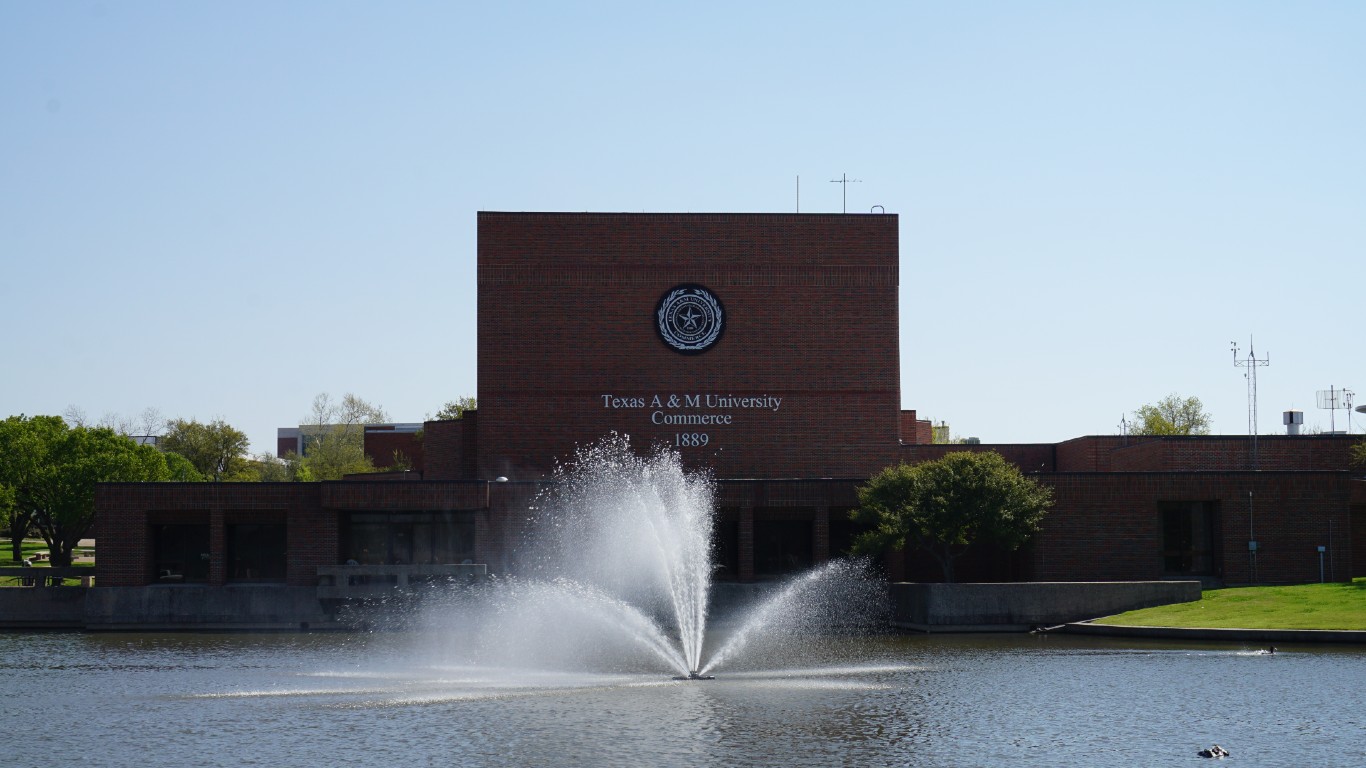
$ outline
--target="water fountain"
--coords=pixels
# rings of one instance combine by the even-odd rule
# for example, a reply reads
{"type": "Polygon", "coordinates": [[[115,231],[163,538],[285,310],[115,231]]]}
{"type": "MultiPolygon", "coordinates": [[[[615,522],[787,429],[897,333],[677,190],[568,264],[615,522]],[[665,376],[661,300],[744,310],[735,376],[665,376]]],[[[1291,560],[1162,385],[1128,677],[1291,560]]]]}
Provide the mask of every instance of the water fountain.
{"type": "Polygon", "coordinates": [[[465,596],[450,612],[463,618],[473,663],[512,668],[592,669],[608,671],[661,668],[680,681],[710,680],[715,669],[756,649],[782,656],[777,646],[799,640],[868,623],[883,606],[883,590],[865,576],[864,564],[834,559],[782,585],[719,630],[708,632],[712,572],[713,486],[708,475],[684,471],[679,454],[662,448],[643,456],[634,452],[627,437],[614,435],[580,451],[557,472],[557,484],[537,502],[527,529],[533,534],[517,558],[517,576],[494,580],[487,588],[465,596]]]}
{"type": "Polygon", "coordinates": [[[1366,706],[1366,688],[1357,684],[1366,655],[1360,650],[1278,648],[1274,656],[1243,648],[1061,635],[850,635],[841,623],[868,621],[881,593],[855,563],[831,561],[775,587],[751,607],[728,616],[707,604],[711,495],[705,478],[681,472],[676,456],[635,457],[620,440],[582,454],[536,511],[535,530],[547,533],[524,554],[514,577],[448,593],[459,605],[432,606],[413,632],[126,635],[119,633],[49,633],[9,638],[0,668],[25,701],[12,713],[53,712],[49,730],[34,733],[36,750],[60,763],[87,760],[90,743],[101,744],[101,765],[144,766],[150,733],[161,748],[205,767],[275,762],[321,765],[338,761],[414,764],[602,766],[795,765],[1046,765],[1095,763],[1095,723],[1104,723],[1108,749],[1138,764],[1171,764],[1216,741],[1238,755],[1274,755],[1279,762],[1327,764],[1366,751],[1360,713],[1366,706]],[[1204,680],[1237,680],[1237,685],[1203,685],[1204,680]]]}

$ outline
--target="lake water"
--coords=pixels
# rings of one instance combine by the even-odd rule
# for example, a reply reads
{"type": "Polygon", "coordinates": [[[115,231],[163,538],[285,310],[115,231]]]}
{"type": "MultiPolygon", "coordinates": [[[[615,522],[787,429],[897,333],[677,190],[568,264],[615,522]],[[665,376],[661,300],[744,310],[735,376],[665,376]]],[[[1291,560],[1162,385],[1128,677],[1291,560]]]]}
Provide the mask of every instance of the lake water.
{"type": "Polygon", "coordinates": [[[127,766],[598,766],[893,765],[916,766],[1203,765],[1195,751],[1218,742],[1232,753],[1225,765],[1366,766],[1366,647],[1287,647],[1270,656],[1251,646],[1095,639],[1056,635],[895,636],[803,643],[802,652],[717,670],[715,681],[676,682],[657,672],[627,669],[593,673],[535,672],[468,667],[447,637],[420,634],[292,635],[0,633],[0,679],[7,764],[127,766]]]}

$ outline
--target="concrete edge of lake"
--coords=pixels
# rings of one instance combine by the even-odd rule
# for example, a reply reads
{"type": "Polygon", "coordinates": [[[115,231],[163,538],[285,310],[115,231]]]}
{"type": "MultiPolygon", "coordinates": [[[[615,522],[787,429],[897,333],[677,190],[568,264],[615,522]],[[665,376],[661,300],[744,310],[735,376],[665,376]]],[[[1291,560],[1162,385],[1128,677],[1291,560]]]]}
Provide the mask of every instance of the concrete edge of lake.
{"type": "Polygon", "coordinates": [[[1130,626],[1107,624],[1096,621],[1067,623],[1061,630],[1067,633],[1098,636],[1209,641],[1270,643],[1338,643],[1366,645],[1366,631],[1342,630],[1268,629],[1230,628],[1194,628],[1151,626],[1130,626]]]}
{"type": "MultiPolygon", "coordinates": [[[[285,630],[350,629],[380,625],[400,626],[402,617],[428,596],[427,590],[395,591],[390,599],[339,605],[320,599],[318,589],[277,585],[236,585],[218,588],[205,585],[161,585],[146,587],[68,587],[0,589],[0,628],[65,628],[95,630],[285,630]]],[[[1159,581],[1155,582],[1079,582],[959,584],[897,583],[888,585],[891,608],[890,625],[896,629],[927,632],[1020,631],[1092,619],[1138,608],[1199,600],[1201,592],[1197,581],[1159,581]]],[[[714,584],[711,613],[718,618],[744,611],[767,597],[780,583],[714,584]]]]}
{"type": "Polygon", "coordinates": [[[1042,627],[1053,627],[1148,607],[1195,601],[1201,599],[1201,584],[1197,581],[1145,581],[1141,582],[1036,582],[1014,583],[896,583],[889,586],[892,609],[892,624],[895,628],[924,632],[1026,631],[1042,627]]]}
{"type": "MultiPolygon", "coordinates": [[[[1093,620],[1129,610],[1199,600],[1202,592],[1198,581],[1156,581],[1152,582],[1056,582],[969,584],[899,583],[889,585],[892,629],[924,633],[1017,632],[1045,629],[1071,633],[1150,638],[1270,643],[1366,643],[1366,632],[1331,630],[1195,629],[1107,625],[1093,620]]],[[[0,589],[0,629],[38,629],[172,631],[281,631],[352,630],[383,626],[411,602],[398,601],[398,605],[358,605],[340,612],[325,610],[314,589],[276,585],[245,585],[223,588],[184,585],[171,587],[119,588],[54,587],[0,589]]],[[[742,609],[764,598],[777,585],[767,584],[717,584],[712,609],[718,615],[742,609]]]]}

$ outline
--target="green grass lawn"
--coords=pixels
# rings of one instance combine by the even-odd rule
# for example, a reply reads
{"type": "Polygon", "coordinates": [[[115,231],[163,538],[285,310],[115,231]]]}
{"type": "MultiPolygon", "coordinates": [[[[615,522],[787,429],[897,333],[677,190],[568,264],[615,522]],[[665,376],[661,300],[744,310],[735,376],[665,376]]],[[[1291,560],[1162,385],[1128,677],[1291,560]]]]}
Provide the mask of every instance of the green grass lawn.
{"type": "Polygon", "coordinates": [[[1234,588],[1205,591],[1201,600],[1128,612],[1098,620],[1098,623],[1132,626],[1271,629],[1319,629],[1366,630],[1366,579],[1359,578],[1350,583],[1340,583],[1234,588]]]}
{"type": "MultiPolygon", "coordinates": [[[[2,539],[0,543],[0,567],[22,567],[22,559],[29,559],[34,563],[34,567],[49,567],[51,563],[47,560],[36,560],[35,555],[40,552],[46,553],[49,549],[47,544],[40,539],[24,539],[21,549],[22,553],[21,559],[17,561],[12,558],[13,553],[8,539],[2,539]]],[[[94,549],[83,547],[77,547],[73,554],[75,558],[94,555],[94,549]]],[[[18,586],[20,581],[19,577],[0,577],[0,586],[18,586]]],[[[94,563],[89,561],[73,563],[73,567],[93,567],[94,563]]]]}
{"type": "MultiPolygon", "coordinates": [[[[41,539],[24,539],[22,543],[22,558],[32,559],[37,552],[47,552],[49,548],[41,539]]],[[[9,539],[0,540],[0,566],[5,567],[21,566],[22,562],[12,559],[12,550],[9,539]]]]}

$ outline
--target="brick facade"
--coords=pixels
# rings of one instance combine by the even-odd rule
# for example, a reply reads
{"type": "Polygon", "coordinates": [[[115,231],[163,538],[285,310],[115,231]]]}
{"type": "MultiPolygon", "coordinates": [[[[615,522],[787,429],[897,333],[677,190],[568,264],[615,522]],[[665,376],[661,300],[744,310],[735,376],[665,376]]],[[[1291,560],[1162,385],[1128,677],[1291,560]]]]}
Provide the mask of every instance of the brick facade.
{"type": "Polygon", "coordinates": [[[220,556],[210,558],[209,584],[221,586],[227,582],[224,557],[226,525],[251,522],[282,522],[286,525],[288,548],[286,583],[295,586],[314,586],[317,582],[316,567],[339,563],[337,512],[321,505],[322,490],[329,484],[307,483],[107,483],[96,486],[96,514],[108,523],[101,527],[99,540],[99,585],[112,587],[145,585],[154,581],[152,526],[166,524],[209,524],[211,551],[220,556]]]}
{"type": "MultiPolygon", "coordinates": [[[[995,451],[1053,489],[1056,501],[1038,536],[1018,553],[979,547],[957,566],[961,580],[1136,580],[1191,575],[1173,571],[1173,541],[1185,532],[1200,537],[1200,576],[1234,583],[1318,580],[1317,546],[1326,546],[1326,577],[1342,580],[1366,572],[1366,483],[1349,472],[1348,447],[1358,438],[1338,436],[1259,437],[1255,449],[1248,437],[1087,436],[1055,444],[933,445],[931,422],[901,407],[898,321],[899,259],[896,215],[480,213],[478,221],[478,408],[456,421],[426,422],[421,434],[366,432],[367,449],[379,464],[401,449],[415,472],[314,484],[105,484],[97,494],[101,586],[137,586],[156,582],[154,536],[161,526],[185,525],[207,534],[208,584],[227,585],[227,540],[233,525],[282,522],[287,530],[286,584],[312,587],[318,566],[342,563],[348,521],[359,515],[382,519],[442,515],[473,521],[474,556],[496,573],[515,569],[534,504],[557,460],[613,431],[629,434],[637,448],[674,443],[678,433],[706,433],[706,444],[679,447],[686,467],[710,470],[716,479],[718,578],[748,580],[778,576],[841,554],[858,532],[849,518],[859,484],[887,465],[931,460],[955,451],[995,451]],[[719,301],[727,321],[719,342],[701,354],[681,354],[666,346],[656,325],[660,299],[680,285],[704,285],[719,301]],[[696,427],[652,423],[654,414],[728,416],[730,423],[696,427]],[[773,407],[705,406],[705,397],[772,398],[773,407]],[[1255,567],[1247,551],[1250,536],[1260,543],[1255,567]]],[[[889,579],[936,580],[939,566],[919,553],[889,553],[883,562],[889,579]]]]}
{"type": "Polygon", "coordinates": [[[400,458],[406,461],[412,470],[420,472],[424,466],[424,441],[413,432],[398,432],[391,429],[375,429],[367,428],[363,437],[365,453],[370,457],[375,467],[379,469],[386,469],[394,466],[400,458]]]}
{"type": "Polygon", "coordinates": [[[842,476],[862,474],[891,460],[899,438],[898,221],[895,215],[547,214],[479,214],[479,476],[538,480],[577,446],[613,431],[630,435],[635,445],[678,444],[680,434],[705,434],[707,445],[680,447],[686,466],[710,469],[722,477],[842,476]],[[684,284],[704,285],[721,301],[726,319],[721,341],[700,355],[679,354],[660,341],[655,309],[667,291],[684,284]],[[687,407],[688,396],[780,398],[773,408],[687,407]],[[699,427],[652,423],[663,416],[691,414],[729,416],[730,425],[699,427]]]}
{"type": "Polygon", "coordinates": [[[1161,502],[1210,502],[1215,510],[1214,569],[1210,576],[1230,583],[1318,581],[1318,545],[1329,547],[1326,574],[1330,580],[1345,580],[1354,575],[1349,501],[1351,480],[1345,472],[1264,472],[1153,472],[1059,473],[1039,478],[1054,489],[1055,504],[1043,524],[1043,530],[1027,548],[1029,579],[1043,581],[1159,579],[1171,575],[1163,569],[1162,518],[1157,511],[1161,502]],[[1248,540],[1259,541],[1255,578],[1248,552],[1248,540]]]}

